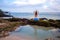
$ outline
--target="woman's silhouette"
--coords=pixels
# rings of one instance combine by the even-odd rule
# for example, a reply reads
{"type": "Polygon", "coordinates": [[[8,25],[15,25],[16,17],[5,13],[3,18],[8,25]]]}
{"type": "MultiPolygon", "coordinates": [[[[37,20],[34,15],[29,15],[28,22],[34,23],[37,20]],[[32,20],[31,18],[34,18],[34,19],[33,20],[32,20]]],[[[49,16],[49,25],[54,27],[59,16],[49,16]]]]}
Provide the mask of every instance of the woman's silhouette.
{"type": "Polygon", "coordinates": [[[34,21],[38,21],[40,19],[37,18],[38,14],[37,10],[36,12],[35,10],[34,15],[35,16],[34,21]]]}

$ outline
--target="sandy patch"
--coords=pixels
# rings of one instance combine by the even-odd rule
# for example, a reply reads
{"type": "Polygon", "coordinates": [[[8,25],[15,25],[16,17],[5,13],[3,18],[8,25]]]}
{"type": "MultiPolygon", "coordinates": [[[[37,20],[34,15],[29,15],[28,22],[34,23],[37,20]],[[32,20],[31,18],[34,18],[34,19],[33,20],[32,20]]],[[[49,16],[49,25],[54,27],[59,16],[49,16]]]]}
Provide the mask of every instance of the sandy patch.
{"type": "Polygon", "coordinates": [[[14,36],[7,36],[9,37],[1,38],[0,39],[1,40],[35,40],[30,37],[26,37],[14,36]]]}

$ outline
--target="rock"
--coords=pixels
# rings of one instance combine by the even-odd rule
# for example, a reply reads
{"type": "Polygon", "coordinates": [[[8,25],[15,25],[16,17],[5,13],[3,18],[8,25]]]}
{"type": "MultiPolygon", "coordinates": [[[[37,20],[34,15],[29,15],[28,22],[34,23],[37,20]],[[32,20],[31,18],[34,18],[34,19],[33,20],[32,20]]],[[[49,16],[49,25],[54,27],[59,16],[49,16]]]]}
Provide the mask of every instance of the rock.
{"type": "Polygon", "coordinates": [[[9,32],[7,31],[2,31],[2,33],[0,33],[0,37],[4,37],[9,35],[9,32]]]}
{"type": "Polygon", "coordinates": [[[60,38],[60,36],[55,37],[58,38],[60,38]]]}
{"type": "Polygon", "coordinates": [[[48,39],[44,39],[47,40],[55,40],[52,38],[46,38],[48,39]]]}

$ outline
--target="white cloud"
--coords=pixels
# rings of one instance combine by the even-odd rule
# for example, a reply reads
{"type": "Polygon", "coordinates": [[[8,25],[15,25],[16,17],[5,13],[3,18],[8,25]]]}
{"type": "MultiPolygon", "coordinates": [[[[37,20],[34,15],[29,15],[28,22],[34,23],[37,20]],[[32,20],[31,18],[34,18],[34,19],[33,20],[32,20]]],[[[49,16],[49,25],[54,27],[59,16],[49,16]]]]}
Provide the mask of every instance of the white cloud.
{"type": "Polygon", "coordinates": [[[30,0],[27,2],[31,5],[34,5],[44,3],[47,1],[45,0],[30,0]]]}
{"type": "Polygon", "coordinates": [[[27,2],[24,2],[16,1],[14,2],[13,3],[13,4],[18,5],[27,5],[27,2]]]}
{"type": "Polygon", "coordinates": [[[12,0],[4,0],[4,2],[2,3],[3,7],[7,8],[10,7],[9,11],[10,9],[14,11],[22,11],[23,12],[23,11],[26,12],[26,11],[30,11],[31,13],[32,11],[39,10],[39,11],[60,11],[60,0],[13,0],[13,1],[12,0]],[[16,8],[16,10],[13,10],[14,9],[16,8]],[[13,9],[11,9],[12,7],[13,9]],[[5,3],[3,4],[3,3],[5,3]],[[6,6],[6,7],[5,6],[6,6]]]}
{"type": "Polygon", "coordinates": [[[46,5],[44,5],[43,8],[46,9],[49,7],[46,5]]]}
{"type": "Polygon", "coordinates": [[[12,2],[12,4],[21,5],[34,5],[41,4],[46,2],[46,0],[22,0],[24,1],[18,0],[14,0],[16,1],[12,2]]]}

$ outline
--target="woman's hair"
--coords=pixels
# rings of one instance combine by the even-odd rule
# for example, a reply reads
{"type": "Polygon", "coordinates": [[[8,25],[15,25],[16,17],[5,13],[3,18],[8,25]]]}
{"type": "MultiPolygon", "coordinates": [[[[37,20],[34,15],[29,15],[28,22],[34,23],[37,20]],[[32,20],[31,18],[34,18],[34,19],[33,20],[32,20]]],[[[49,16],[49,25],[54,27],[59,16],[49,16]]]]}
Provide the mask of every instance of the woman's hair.
{"type": "Polygon", "coordinates": [[[38,13],[39,12],[35,11],[35,17],[37,17],[38,13]]]}

